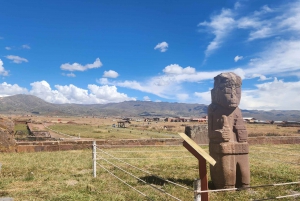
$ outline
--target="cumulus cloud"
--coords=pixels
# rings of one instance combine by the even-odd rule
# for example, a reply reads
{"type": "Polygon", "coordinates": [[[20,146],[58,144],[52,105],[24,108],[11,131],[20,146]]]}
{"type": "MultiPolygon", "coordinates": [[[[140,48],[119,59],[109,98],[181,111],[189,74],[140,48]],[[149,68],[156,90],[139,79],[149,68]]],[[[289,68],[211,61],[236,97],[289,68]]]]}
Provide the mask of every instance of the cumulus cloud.
{"type": "Polygon", "coordinates": [[[19,86],[16,84],[14,84],[12,85],[5,82],[4,81],[1,85],[0,83],[0,97],[8,96],[18,94],[27,94],[28,92],[29,91],[25,88],[23,88],[19,86]]]}
{"type": "Polygon", "coordinates": [[[61,70],[72,71],[85,71],[89,69],[98,68],[102,66],[102,64],[99,58],[95,58],[97,59],[93,62],[95,63],[90,64],[82,65],[78,63],[72,63],[74,64],[67,63],[63,64],[60,66],[61,70]]]}
{"type": "Polygon", "coordinates": [[[256,88],[252,90],[246,90],[242,91],[241,108],[250,109],[270,110],[274,109],[289,110],[300,110],[300,98],[299,94],[300,88],[300,81],[296,82],[285,82],[276,78],[272,82],[268,82],[261,84],[256,85],[256,88]]]}
{"type": "Polygon", "coordinates": [[[183,68],[177,64],[173,64],[166,66],[163,70],[164,73],[169,74],[194,74],[196,72],[195,68],[189,66],[185,68],[183,68]]]}
{"type": "Polygon", "coordinates": [[[236,62],[243,59],[243,56],[238,56],[238,55],[234,57],[234,61],[236,62]]]}
{"type": "Polygon", "coordinates": [[[8,71],[6,71],[3,65],[3,62],[0,58],[0,75],[5,76],[9,75],[8,74],[8,71]]]}
{"type": "Polygon", "coordinates": [[[30,46],[25,44],[25,45],[20,46],[24,49],[31,49],[31,47],[30,46]]]}
{"type": "Polygon", "coordinates": [[[143,99],[145,101],[151,101],[151,100],[148,96],[144,96],[143,99]]]}
{"type": "Polygon", "coordinates": [[[168,43],[166,42],[160,42],[162,43],[158,43],[154,48],[156,50],[157,49],[161,52],[166,52],[168,48],[168,43]]]}
{"type": "Polygon", "coordinates": [[[40,81],[31,83],[32,89],[28,92],[31,94],[41,98],[49,102],[54,103],[66,103],[89,104],[101,104],[113,102],[119,102],[131,100],[136,100],[135,98],[129,97],[126,94],[118,92],[116,86],[99,86],[91,84],[86,87],[89,89],[83,89],[76,86],[72,84],[68,85],[55,85],[56,89],[52,89],[48,82],[44,81],[40,81]]]}
{"type": "Polygon", "coordinates": [[[15,63],[19,64],[24,62],[28,62],[28,60],[24,58],[18,56],[12,55],[8,55],[4,57],[6,57],[6,58],[13,61],[13,63],[15,63]]]}
{"type": "Polygon", "coordinates": [[[11,50],[13,48],[6,46],[8,47],[5,47],[6,50],[11,50]]]}
{"type": "Polygon", "coordinates": [[[120,75],[115,71],[111,70],[107,71],[104,71],[103,77],[110,78],[116,78],[120,75]]]}

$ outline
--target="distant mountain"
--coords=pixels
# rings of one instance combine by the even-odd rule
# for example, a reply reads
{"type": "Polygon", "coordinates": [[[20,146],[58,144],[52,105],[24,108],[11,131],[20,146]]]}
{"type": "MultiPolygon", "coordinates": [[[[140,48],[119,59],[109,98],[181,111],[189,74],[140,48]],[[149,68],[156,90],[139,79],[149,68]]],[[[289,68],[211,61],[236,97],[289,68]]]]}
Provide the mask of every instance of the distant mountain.
{"type": "MultiPolygon", "coordinates": [[[[90,115],[106,117],[107,116],[139,117],[174,117],[178,116],[193,117],[199,117],[207,115],[207,105],[201,104],[172,103],[164,102],[138,101],[127,101],[119,103],[99,104],[92,104],[88,105],[80,104],[52,104],[32,95],[13,95],[15,96],[1,97],[0,100],[0,113],[5,114],[22,114],[45,115],[68,116],[92,116],[90,115]]],[[[300,111],[294,110],[274,110],[270,111],[252,110],[242,110],[243,116],[246,117],[252,117],[263,120],[291,120],[300,121],[300,111]]]]}

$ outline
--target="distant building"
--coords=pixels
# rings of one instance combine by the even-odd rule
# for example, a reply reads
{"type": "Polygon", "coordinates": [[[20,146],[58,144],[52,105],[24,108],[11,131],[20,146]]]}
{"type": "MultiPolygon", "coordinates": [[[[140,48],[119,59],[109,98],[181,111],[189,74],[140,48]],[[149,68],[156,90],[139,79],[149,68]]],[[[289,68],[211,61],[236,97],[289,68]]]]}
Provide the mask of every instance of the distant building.
{"type": "Polygon", "coordinates": [[[252,117],[243,117],[243,120],[248,123],[255,123],[253,122],[257,121],[257,119],[252,117]]]}

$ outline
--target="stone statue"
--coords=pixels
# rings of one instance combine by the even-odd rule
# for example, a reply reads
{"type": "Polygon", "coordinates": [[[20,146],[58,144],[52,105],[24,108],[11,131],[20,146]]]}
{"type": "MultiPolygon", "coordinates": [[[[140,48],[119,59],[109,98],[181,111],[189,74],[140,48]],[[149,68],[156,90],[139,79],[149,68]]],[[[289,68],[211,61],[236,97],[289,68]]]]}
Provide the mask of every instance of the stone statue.
{"type": "Polygon", "coordinates": [[[210,172],[212,180],[216,189],[240,187],[248,187],[250,183],[250,173],[248,153],[249,153],[249,147],[247,140],[248,135],[242,117],[241,111],[238,107],[241,97],[241,86],[242,82],[240,77],[234,73],[222,73],[214,78],[214,87],[211,91],[212,102],[208,108],[208,124],[209,150],[210,154],[216,161],[215,166],[210,166],[210,172]]]}

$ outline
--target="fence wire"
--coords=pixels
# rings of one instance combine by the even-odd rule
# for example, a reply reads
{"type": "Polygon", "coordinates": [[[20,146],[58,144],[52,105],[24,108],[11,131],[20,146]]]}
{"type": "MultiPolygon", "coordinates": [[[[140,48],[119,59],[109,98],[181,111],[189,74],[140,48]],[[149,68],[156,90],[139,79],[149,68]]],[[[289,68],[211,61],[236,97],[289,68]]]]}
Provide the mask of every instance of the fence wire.
{"type": "Polygon", "coordinates": [[[151,173],[150,172],[137,167],[131,164],[126,162],[127,161],[122,161],[121,159],[114,156],[106,152],[99,148],[96,149],[100,150],[103,153],[113,158],[114,159],[124,163],[130,166],[131,167],[132,167],[141,171],[151,176],[153,176],[160,179],[164,181],[180,187],[188,190],[192,190],[192,189],[176,183],[171,181],[167,179],[165,179],[161,177],[151,173]]]}
{"type": "Polygon", "coordinates": [[[149,183],[141,179],[129,172],[118,166],[103,158],[101,158],[110,164],[126,173],[138,180],[145,184],[146,184],[159,191],[179,201],[181,201],[181,200],[174,196],[168,193],[164,190],[155,186],[155,185],[149,183]]]}
{"type": "Polygon", "coordinates": [[[120,181],[134,190],[145,197],[149,200],[154,201],[153,199],[152,199],[148,196],[142,192],[132,186],[125,181],[118,177],[103,166],[98,163],[96,164],[98,165],[105,170],[110,174],[116,178],[120,181]]]}

